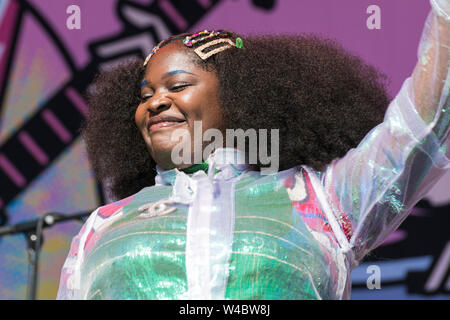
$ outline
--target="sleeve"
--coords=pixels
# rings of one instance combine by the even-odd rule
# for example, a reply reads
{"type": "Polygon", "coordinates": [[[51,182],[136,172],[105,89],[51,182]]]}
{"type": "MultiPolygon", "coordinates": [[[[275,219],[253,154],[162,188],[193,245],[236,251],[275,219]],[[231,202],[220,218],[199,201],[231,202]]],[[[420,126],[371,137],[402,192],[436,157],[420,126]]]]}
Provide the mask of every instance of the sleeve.
{"type": "Polygon", "coordinates": [[[84,252],[87,243],[92,236],[94,223],[98,215],[99,208],[92,213],[86,221],[79,232],[72,240],[69,252],[61,271],[59,287],[56,299],[59,300],[81,300],[80,276],[81,266],[83,262],[84,252]]]}
{"type": "Polygon", "coordinates": [[[129,204],[133,200],[134,196],[129,197],[107,205],[100,207],[93,211],[82,227],[80,231],[72,240],[69,252],[61,271],[60,282],[57,298],[59,300],[79,300],[84,299],[84,292],[86,284],[86,277],[82,273],[82,268],[86,258],[92,251],[95,245],[102,235],[110,226],[124,215],[124,207],[129,204]]]}
{"type": "Polygon", "coordinates": [[[325,199],[327,216],[331,217],[330,224],[342,249],[352,255],[352,263],[357,264],[368,252],[381,244],[387,236],[396,230],[414,206],[431,188],[450,166],[449,137],[450,108],[449,93],[450,81],[449,77],[450,7],[448,0],[431,0],[432,9],[426,21],[418,52],[418,63],[412,76],[405,81],[399,93],[390,104],[382,123],[370,131],[355,149],[350,150],[343,158],[335,160],[316,178],[325,199]]]}

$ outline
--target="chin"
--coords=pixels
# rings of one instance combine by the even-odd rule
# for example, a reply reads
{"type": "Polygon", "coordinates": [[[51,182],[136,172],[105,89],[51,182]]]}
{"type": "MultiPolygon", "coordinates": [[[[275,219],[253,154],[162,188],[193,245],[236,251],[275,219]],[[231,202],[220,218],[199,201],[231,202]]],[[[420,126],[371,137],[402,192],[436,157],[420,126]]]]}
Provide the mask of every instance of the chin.
{"type": "MultiPolygon", "coordinates": [[[[192,165],[192,161],[190,158],[189,160],[184,162],[182,161],[175,161],[172,157],[172,152],[173,148],[165,147],[163,148],[158,148],[158,149],[151,152],[151,156],[160,167],[164,169],[171,169],[175,168],[182,169],[186,168],[192,165]]],[[[190,154],[189,157],[193,157],[190,154]]]]}

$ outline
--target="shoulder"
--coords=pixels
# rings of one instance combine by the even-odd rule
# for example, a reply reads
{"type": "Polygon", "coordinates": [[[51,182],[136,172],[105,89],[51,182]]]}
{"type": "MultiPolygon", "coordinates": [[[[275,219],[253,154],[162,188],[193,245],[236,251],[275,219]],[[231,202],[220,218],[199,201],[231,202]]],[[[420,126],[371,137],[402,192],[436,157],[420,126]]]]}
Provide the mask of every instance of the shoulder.
{"type": "Polygon", "coordinates": [[[152,187],[147,187],[136,193],[125,198],[119,200],[99,207],[94,211],[91,214],[80,231],[78,236],[84,248],[91,247],[101,235],[101,232],[127,214],[134,211],[149,199],[154,198],[162,199],[164,196],[161,191],[161,186],[150,186],[152,187]]]}
{"type": "Polygon", "coordinates": [[[165,197],[169,193],[167,192],[168,186],[157,186],[153,185],[142,189],[138,192],[125,198],[116,201],[105,205],[100,207],[96,211],[96,215],[101,218],[106,219],[111,217],[121,212],[128,207],[134,207],[139,205],[143,202],[148,202],[148,199],[152,198],[150,199],[160,200],[165,197]]]}

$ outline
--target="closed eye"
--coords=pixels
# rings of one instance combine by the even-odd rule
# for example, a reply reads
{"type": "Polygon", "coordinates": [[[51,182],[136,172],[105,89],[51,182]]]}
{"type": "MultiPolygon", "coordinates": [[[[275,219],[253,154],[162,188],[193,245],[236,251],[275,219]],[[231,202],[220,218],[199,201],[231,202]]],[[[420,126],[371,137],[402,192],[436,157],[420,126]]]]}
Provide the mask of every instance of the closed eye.
{"type": "MultiPolygon", "coordinates": [[[[171,87],[170,90],[172,92],[179,92],[183,90],[187,87],[191,85],[187,83],[182,83],[184,84],[178,84],[171,87]]],[[[153,95],[149,93],[148,93],[144,95],[139,97],[141,103],[143,103],[152,98],[153,95]]]]}
{"type": "Polygon", "coordinates": [[[170,91],[174,92],[178,92],[184,90],[187,86],[188,88],[189,84],[180,84],[176,85],[170,88],[170,91]]]}
{"type": "Polygon", "coordinates": [[[152,95],[150,94],[146,94],[144,95],[139,97],[141,103],[145,102],[146,101],[152,97],[152,95]]]}

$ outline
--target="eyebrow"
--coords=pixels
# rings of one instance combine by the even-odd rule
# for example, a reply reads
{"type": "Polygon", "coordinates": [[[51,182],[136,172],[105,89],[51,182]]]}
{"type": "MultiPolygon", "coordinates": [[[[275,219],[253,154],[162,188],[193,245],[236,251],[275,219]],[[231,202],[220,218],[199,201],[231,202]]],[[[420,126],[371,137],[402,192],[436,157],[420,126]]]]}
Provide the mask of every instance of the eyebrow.
{"type": "Polygon", "coordinates": [[[176,69],[178,70],[174,70],[169,72],[164,75],[163,75],[162,79],[163,79],[172,75],[180,73],[187,73],[192,75],[196,75],[195,74],[189,71],[184,70],[180,69],[176,69]]]}
{"type": "MultiPolygon", "coordinates": [[[[178,70],[175,70],[168,72],[162,76],[162,79],[164,79],[175,74],[181,73],[185,73],[190,74],[196,76],[198,76],[197,75],[189,71],[184,70],[180,69],[176,69],[178,70]]],[[[142,88],[143,87],[149,83],[147,80],[143,80],[141,83],[140,87],[142,88]]]]}

